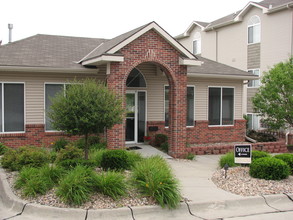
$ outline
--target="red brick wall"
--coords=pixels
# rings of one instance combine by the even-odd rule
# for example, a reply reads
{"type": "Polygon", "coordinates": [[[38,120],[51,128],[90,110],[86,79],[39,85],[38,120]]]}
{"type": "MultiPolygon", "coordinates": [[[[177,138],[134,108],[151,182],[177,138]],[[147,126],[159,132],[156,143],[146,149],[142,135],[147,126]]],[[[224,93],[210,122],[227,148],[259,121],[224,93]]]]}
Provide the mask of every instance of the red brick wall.
{"type": "Polygon", "coordinates": [[[42,124],[28,124],[30,125],[26,125],[26,131],[25,133],[5,134],[0,134],[0,142],[3,143],[8,146],[13,147],[18,147],[26,145],[30,145],[46,147],[50,146],[52,142],[53,142],[63,137],[68,140],[76,140],[80,138],[79,136],[73,136],[65,135],[64,132],[45,132],[44,126],[46,125],[42,124]]]}
{"type": "MultiPolygon", "coordinates": [[[[117,62],[111,62],[110,73],[107,78],[107,86],[125,99],[126,83],[127,78],[132,69],[144,62],[150,62],[158,64],[164,71],[169,81],[170,87],[170,129],[168,133],[169,139],[170,151],[169,153],[174,156],[180,155],[185,152],[186,130],[186,92],[187,70],[187,66],[179,66],[179,61],[180,53],[156,32],[154,30],[150,30],[138,38],[127,45],[119,51],[124,57],[124,61],[119,63],[117,62]]],[[[125,146],[125,120],[122,124],[117,124],[114,128],[107,131],[107,141],[109,149],[122,148],[125,146]]]]}

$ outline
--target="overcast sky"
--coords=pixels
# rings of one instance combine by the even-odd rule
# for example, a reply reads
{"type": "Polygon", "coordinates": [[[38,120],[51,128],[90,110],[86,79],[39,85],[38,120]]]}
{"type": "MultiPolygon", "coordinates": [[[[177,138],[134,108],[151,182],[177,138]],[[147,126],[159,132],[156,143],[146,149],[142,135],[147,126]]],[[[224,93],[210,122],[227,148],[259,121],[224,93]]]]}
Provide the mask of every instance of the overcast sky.
{"type": "Polygon", "coordinates": [[[217,19],[241,9],[250,1],[247,0],[2,0],[0,4],[0,40],[3,40],[3,44],[8,42],[8,22],[14,25],[12,36],[13,41],[21,39],[37,34],[45,34],[86,37],[107,38],[112,38],[123,33],[150,22],[155,21],[168,32],[173,36],[183,33],[194,20],[209,22],[217,19]]]}

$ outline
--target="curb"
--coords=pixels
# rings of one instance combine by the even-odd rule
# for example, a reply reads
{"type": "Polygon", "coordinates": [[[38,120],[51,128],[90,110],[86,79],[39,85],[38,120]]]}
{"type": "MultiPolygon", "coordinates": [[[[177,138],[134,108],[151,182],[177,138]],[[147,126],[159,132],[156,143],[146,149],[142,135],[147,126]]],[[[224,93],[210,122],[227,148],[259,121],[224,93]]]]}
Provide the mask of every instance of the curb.
{"type": "Polygon", "coordinates": [[[158,206],[125,207],[113,209],[88,210],[73,208],[61,208],[29,203],[18,198],[12,191],[6,177],[5,171],[0,167],[0,202],[3,201],[4,208],[10,213],[15,213],[10,216],[1,216],[0,214],[1,219],[9,218],[13,215],[15,216],[20,214],[24,217],[26,216],[34,218],[44,218],[45,215],[47,219],[71,219],[75,220],[108,219],[152,219],[150,218],[161,219],[180,217],[186,219],[193,219],[197,217],[201,219],[212,219],[239,216],[245,216],[257,213],[268,213],[288,211],[293,211],[293,194],[281,194],[261,196],[245,197],[239,199],[198,203],[194,202],[188,203],[181,203],[177,209],[172,210],[158,206]]]}

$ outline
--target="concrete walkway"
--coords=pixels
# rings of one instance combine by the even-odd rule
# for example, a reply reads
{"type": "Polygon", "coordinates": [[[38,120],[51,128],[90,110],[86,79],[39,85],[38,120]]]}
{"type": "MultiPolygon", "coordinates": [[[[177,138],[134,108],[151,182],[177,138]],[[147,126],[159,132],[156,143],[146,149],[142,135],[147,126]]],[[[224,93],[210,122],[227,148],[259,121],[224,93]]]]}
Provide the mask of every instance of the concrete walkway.
{"type": "Polygon", "coordinates": [[[12,192],[7,182],[3,169],[0,168],[0,220],[29,220],[42,219],[47,220],[51,219],[59,220],[63,219],[78,220],[86,220],[103,219],[112,220],[117,219],[122,220],[126,219],[131,220],[163,220],[168,219],[187,220],[192,219],[196,220],[211,219],[254,220],[263,219],[270,220],[274,219],[283,220],[293,219],[293,195],[273,195],[246,197],[238,196],[220,189],[215,186],[211,180],[211,176],[218,166],[219,155],[208,155],[196,156],[195,160],[191,161],[186,161],[174,159],[168,155],[148,145],[135,145],[141,147],[138,151],[144,156],[161,155],[168,161],[181,184],[181,192],[186,201],[181,203],[178,209],[174,210],[163,209],[159,206],[127,207],[115,209],[92,210],[72,209],[64,209],[33,204],[26,204],[26,202],[17,198],[12,192]]]}

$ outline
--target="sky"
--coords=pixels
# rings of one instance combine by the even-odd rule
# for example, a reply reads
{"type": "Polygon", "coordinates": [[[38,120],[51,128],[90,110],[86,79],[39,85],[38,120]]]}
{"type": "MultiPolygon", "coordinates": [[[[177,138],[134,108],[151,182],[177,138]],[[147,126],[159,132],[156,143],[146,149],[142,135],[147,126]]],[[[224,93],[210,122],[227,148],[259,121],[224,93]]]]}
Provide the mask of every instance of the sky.
{"type": "Polygon", "coordinates": [[[174,36],[178,35],[184,32],[193,21],[199,21],[210,22],[237,11],[245,7],[249,0],[2,0],[0,3],[0,40],[5,45],[8,41],[8,23],[13,24],[12,37],[12,42],[38,34],[44,34],[70,36],[98,38],[103,38],[110,39],[121,34],[148,23],[152,21],[156,22],[170,34],[174,36]]]}

